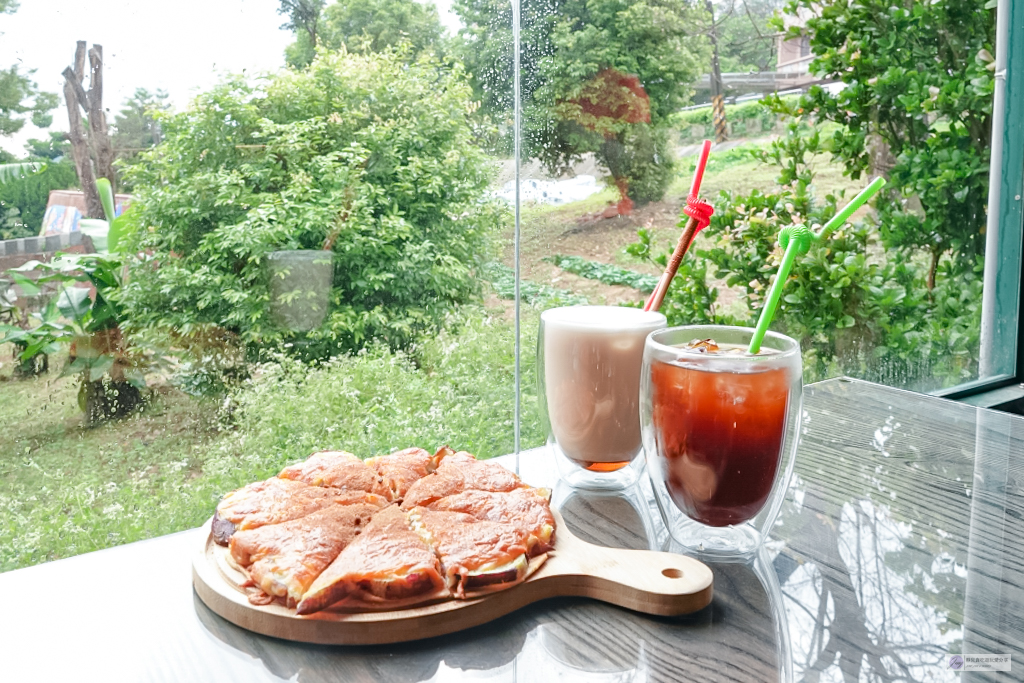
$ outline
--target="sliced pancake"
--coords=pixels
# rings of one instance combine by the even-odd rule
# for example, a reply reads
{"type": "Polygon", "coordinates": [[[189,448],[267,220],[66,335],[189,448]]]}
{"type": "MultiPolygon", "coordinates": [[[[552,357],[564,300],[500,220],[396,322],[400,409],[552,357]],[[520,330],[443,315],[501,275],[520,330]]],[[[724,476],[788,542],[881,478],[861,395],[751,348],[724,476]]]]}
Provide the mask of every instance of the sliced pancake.
{"type": "Polygon", "coordinates": [[[549,505],[550,490],[523,487],[506,492],[496,492],[469,490],[437,500],[426,506],[429,510],[459,512],[468,514],[478,519],[511,524],[525,533],[527,537],[528,553],[531,557],[547,552],[553,547],[553,537],[555,521],[549,505]]]}
{"type": "Polygon", "coordinates": [[[268,524],[275,524],[302,517],[337,502],[348,503],[364,501],[368,494],[361,492],[344,492],[339,490],[316,487],[300,481],[292,481],[275,477],[267,480],[253,483],[225,495],[217,507],[212,521],[212,532],[215,542],[221,545],[227,545],[232,535],[238,530],[256,529],[268,524]]]}
{"type": "Polygon", "coordinates": [[[418,506],[409,513],[414,527],[439,557],[446,584],[456,597],[464,597],[466,592],[497,584],[503,587],[521,580],[526,576],[528,542],[526,533],[512,524],[481,519],[461,512],[436,511],[418,506]]]}
{"type": "Polygon", "coordinates": [[[230,542],[231,556],[239,566],[246,568],[251,580],[268,596],[285,598],[288,605],[295,605],[313,582],[362,531],[381,507],[368,503],[359,503],[350,505],[332,505],[300,518],[278,524],[266,525],[257,529],[236,532],[230,542]]]}
{"type": "Polygon", "coordinates": [[[467,452],[457,452],[442,459],[435,472],[421,479],[410,487],[403,499],[402,505],[403,509],[409,510],[417,506],[427,506],[439,499],[469,490],[478,490],[495,492],[510,491],[524,486],[521,480],[512,472],[495,462],[480,461],[467,452]]]}
{"type": "Polygon", "coordinates": [[[400,601],[415,597],[429,598],[447,595],[438,560],[434,553],[417,533],[412,530],[407,514],[397,506],[391,506],[377,513],[359,536],[342,551],[334,561],[312,584],[297,606],[296,611],[301,615],[317,612],[342,600],[364,602],[400,601]]]}
{"type": "Polygon", "coordinates": [[[365,461],[366,465],[375,470],[391,494],[393,500],[401,500],[412,485],[417,481],[435,471],[439,460],[452,450],[445,446],[433,455],[423,449],[414,447],[387,455],[370,458],[365,461]]]}
{"type": "Polygon", "coordinates": [[[377,472],[353,454],[342,451],[321,451],[313,454],[304,461],[284,468],[278,476],[283,479],[300,481],[313,486],[334,488],[344,490],[370,492],[390,498],[390,493],[377,472]]]}

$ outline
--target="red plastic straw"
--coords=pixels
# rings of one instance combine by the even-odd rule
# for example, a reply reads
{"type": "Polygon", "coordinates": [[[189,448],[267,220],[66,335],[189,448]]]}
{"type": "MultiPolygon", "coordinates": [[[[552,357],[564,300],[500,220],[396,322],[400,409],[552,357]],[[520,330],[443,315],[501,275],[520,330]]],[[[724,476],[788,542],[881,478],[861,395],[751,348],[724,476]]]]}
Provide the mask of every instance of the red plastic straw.
{"type": "Polygon", "coordinates": [[[698,196],[703,176],[709,156],[712,144],[710,140],[705,140],[696,166],[695,172],[690,191],[689,196],[695,198],[698,196]]]}
{"type": "Polygon", "coordinates": [[[713,208],[697,198],[712,144],[710,140],[705,140],[698,159],[690,192],[684,212],[689,218],[664,272],[654,290],[646,301],[643,311],[656,311],[660,308],[669,286],[677,271],[686,252],[698,232],[708,225],[713,208]]]}

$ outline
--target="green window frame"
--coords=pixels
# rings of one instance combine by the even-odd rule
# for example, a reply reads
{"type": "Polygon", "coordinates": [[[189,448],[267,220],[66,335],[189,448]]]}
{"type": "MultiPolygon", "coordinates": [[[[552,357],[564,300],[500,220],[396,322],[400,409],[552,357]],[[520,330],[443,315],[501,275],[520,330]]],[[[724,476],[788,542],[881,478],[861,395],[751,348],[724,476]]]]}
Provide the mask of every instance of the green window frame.
{"type": "Polygon", "coordinates": [[[987,233],[981,340],[981,379],[954,387],[934,392],[938,396],[965,401],[979,406],[1018,409],[1024,406],[1024,348],[1024,307],[1021,295],[1021,284],[1024,279],[1024,259],[1021,254],[1024,243],[1024,87],[1024,3],[999,0],[997,10],[996,80],[993,107],[993,141],[988,229],[987,233]]]}

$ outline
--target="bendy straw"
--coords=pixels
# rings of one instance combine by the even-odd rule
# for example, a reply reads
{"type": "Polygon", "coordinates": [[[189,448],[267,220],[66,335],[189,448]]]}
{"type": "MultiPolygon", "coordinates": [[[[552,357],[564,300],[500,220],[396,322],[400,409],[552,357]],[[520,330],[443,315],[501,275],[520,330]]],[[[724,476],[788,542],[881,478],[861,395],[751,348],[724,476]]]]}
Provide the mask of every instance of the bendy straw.
{"type": "Polygon", "coordinates": [[[669,287],[696,233],[708,225],[714,208],[705,201],[699,199],[698,195],[711,147],[711,140],[705,140],[697,164],[686,206],[683,211],[689,217],[672,255],[669,260],[665,271],[644,306],[644,311],[656,311],[660,308],[669,287]]]}
{"type": "Polygon", "coordinates": [[[696,165],[695,172],[691,185],[690,191],[688,196],[695,198],[698,196],[703,176],[709,156],[712,144],[710,140],[705,140],[702,145],[701,152],[696,165]]]}
{"type": "Polygon", "coordinates": [[[779,244],[784,250],[783,258],[762,310],[753,336],[747,350],[749,354],[757,354],[760,350],[761,344],[773,317],[790,271],[797,256],[808,252],[813,241],[827,238],[835,228],[841,225],[885,184],[885,180],[879,177],[872,182],[830,220],[823,227],[817,235],[803,224],[786,226],[780,232],[778,239],[779,244]]]}

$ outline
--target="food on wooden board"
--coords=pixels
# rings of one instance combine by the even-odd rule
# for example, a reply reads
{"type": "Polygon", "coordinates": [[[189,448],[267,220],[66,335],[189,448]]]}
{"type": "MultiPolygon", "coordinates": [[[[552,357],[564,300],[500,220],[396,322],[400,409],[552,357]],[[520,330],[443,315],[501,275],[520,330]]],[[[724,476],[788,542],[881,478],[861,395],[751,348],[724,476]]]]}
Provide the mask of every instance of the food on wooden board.
{"type": "Polygon", "coordinates": [[[218,505],[213,517],[212,530],[214,541],[221,545],[227,545],[232,535],[238,530],[256,529],[268,524],[276,524],[302,517],[334,503],[371,502],[384,502],[380,497],[372,496],[361,491],[351,492],[312,486],[303,482],[286,480],[275,477],[264,481],[255,482],[227,494],[218,505]]]}
{"type": "Polygon", "coordinates": [[[297,606],[297,614],[310,614],[343,600],[349,601],[358,600],[366,602],[399,600],[426,595],[447,596],[447,589],[440,573],[441,566],[435,553],[411,527],[407,513],[395,505],[376,513],[359,538],[345,548],[337,558],[313,583],[297,606]]]}
{"type": "Polygon", "coordinates": [[[468,514],[479,519],[514,524],[527,533],[528,554],[532,557],[547,552],[553,547],[554,517],[549,507],[550,490],[525,487],[503,493],[469,490],[437,500],[425,506],[431,510],[460,512],[468,514]]]}
{"type": "Polygon", "coordinates": [[[311,485],[349,490],[370,492],[390,498],[390,493],[377,472],[353,454],[342,451],[324,451],[315,453],[304,461],[283,469],[279,476],[284,479],[301,481],[311,485]]]}
{"type": "Polygon", "coordinates": [[[253,484],[226,495],[212,520],[214,541],[224,546],[230,542],[230,561],[249,578],[239,586],[248,590],[250,602],[260,605],[278,601],[306,615],[334,605],[347,610],[397,608],[430,600],[505,588],[524,579],[532,567],[530,556],[538,568],[553,545],[554,519],[549,507],[550,491],[526,486],[516,475],[494,462],[477,461],[473,455],[444,446],[433,454],[417,447],[362,461],[345,451],[319,451],[305,461],[285,468],[277,478],[253,484]]]}
{"type": "Polygon", "coordinates": [[[456,494],[466,490],[479,490],[495,492],[506,492],[525,486],[519,477],[497,463],[477,460],[474,456],[466,452],[457,452],[442,459],[435,472],[421,479],[411,486],[403,499],[402,507],[407,510],[417,506],[426,506],[441,498],[456,494]]]}
{"type": "Polygon", "coordinates": [[[267,604],[272,597],[282,597],[290,607],[296,605],[312,583],[362,531],[382,506],[369,503],[358,503],[349,505],[332,505],[297,519],[252,530],[236,532],[230,542],[231,557],[242,567],[246,567],[252,582],[261,589],[262,594],[250,594],[250,601],[256,604],[267,604]]]}
{"type": "Polygon", "coordinates": [[[524,579],[527,567],[527,533],[511,524],[481,519],[461,512],[436,511],[417,506],[409,514],[414,528],[438,556],[448,589],[457,597],[464,597],[466,590],[472,590],[495,584],[505,584],[524,579]]]}
{"type": "Polygon", "coordinates": [[[417,481],[435,471],[440,460],[444,457],[453,453],[449,446],[444,446],[432,455],[423,449],[414,447],[398,451],[391,454],[369,458],[364,463],[376,471],[394,500],[401,500],[412,485],[417,481]]]}

